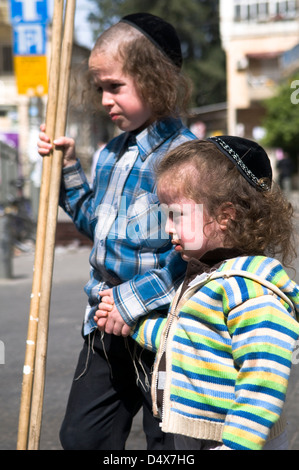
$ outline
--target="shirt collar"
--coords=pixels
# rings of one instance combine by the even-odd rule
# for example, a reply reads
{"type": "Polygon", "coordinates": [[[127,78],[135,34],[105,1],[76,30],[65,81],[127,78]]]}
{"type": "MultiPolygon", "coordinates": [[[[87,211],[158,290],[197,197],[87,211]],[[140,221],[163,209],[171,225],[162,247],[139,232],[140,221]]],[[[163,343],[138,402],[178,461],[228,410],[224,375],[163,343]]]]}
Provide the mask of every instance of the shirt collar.
{"type": "Polygon", "coordinates": [[[131,146],[134,142],[134,138],[136,143],[142,160],[144,160],[156,149],[167,140],[181,128],[182,124],[181,119],[168,118],[167,119],[155,122],[142,131],[136,135],[133,133],[129,133],[127,143],[131,146]]]}

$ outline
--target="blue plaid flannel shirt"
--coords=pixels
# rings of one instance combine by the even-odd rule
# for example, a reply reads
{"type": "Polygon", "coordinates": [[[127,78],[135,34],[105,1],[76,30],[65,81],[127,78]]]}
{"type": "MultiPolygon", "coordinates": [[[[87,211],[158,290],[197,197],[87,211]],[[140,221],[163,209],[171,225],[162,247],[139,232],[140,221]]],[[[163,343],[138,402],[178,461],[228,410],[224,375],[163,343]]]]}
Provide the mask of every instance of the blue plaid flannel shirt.
{"type": "Polygon", "coordinates": [[[156,162],[171,149],[195,137],[182,123],[180,119],[171,118],[154,124],[136,136],[130,133],[124,133],[110,141],[100,154],[96,169],[92,188],[83,171],[79,161],[74,166],[63,169],[62,187],[60,197],[60,204],[73,220],[78,230],[93,240],[93,246],[90,256],[90,278],[85,288],[88,299],[84,322],[84,334],[86,335],[96,327],[93,317],[100,300],[98,292],[106,288],[114,287],[113,294],[116,307],[127,324],[133,325],[138,318],[156,309],[168,308],[174,294],[175,289],[185,273],[186,264],[174,250],[162,227],[156,188],[154,171],[156,162]]]}

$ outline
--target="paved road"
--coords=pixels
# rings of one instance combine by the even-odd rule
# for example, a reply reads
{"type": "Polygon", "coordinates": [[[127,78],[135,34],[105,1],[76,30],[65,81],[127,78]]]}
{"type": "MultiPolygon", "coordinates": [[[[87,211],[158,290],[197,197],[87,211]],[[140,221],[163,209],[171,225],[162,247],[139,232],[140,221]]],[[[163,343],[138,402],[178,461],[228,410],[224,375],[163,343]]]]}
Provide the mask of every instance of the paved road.
{"type": "MultiPolygon", "coordinates": [[[[88,260],[89,248],[72,249],[56,248],[51,305],[47,365],[47,373],[40,447],[41,450],[56,450],[61,449],[58,436],[60,424],[62,419],[77,358],[82,342],[80,334],[81,324],[86,301],[83,287],[87,279],[88,271],[88,260]]],[[[14,257],[13,264],[13,278],[8,280],[0,280],[0,317],[1,321],[0,338],[5,347],[5,364],[0,364],[1,395],[0,402],[0,450],[12,450],[16,449],[19,408],[21,391],[22,373],[27,332],[34,255],[30,253],[14,257]]],[[[289,423],[290,445],[290,450],[299,450],[299,365],[295,364],[293,368],[293,375],[290,383],[286,410],[289,423]]],[[[128,450],[145,449],[145,442],[141,422],[141,415],[137,414],[127,447],[128,450]]],[[[297,280],[299,283],[299,260],[297,260],[297,280]]]]}
{"type": "MultiPolygon", "coordinates": [[[[54,271],[51,302],[46,382],[40,446],[40,450],[54,450],[61,449],[58,434],[79,352],[81,348],[82,342],[80,330],[85,306],[86,298],[83,288],[88,276],[88,262],[89,248],[81,248],[77,250],[58,248],[55,255],[54,271]]],[[[7,280],[0,280],[0,317],[1,321],[0,338],[5,347],[5,364],[0,364],[0,450],[14,450],[16,447],[19,411],[25,350],[25,344],[27,337],[28,319],[32,281],[32,272],[34,261],[34,254],[22,254],[13,259],[13,279],[7,280]]],[[[128,449],[145,449],[144,439],[141,429],[141,416],[138,416],[132,430],[132,436],[128,444],[128,449]]]]}

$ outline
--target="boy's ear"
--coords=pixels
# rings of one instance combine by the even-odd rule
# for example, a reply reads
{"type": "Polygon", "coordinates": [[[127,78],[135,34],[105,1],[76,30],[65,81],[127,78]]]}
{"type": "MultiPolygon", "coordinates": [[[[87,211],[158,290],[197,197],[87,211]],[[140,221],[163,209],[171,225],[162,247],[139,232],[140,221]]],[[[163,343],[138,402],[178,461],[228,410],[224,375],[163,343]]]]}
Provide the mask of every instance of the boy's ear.
{"type": "Polygon", "coordinates": [[[218,223],[221,230],[226,230],[227,228],[228,221],[234,219],[236,215],[236,211],[232,203],[223,203],[219,209],[217,220],[218,223]]]}

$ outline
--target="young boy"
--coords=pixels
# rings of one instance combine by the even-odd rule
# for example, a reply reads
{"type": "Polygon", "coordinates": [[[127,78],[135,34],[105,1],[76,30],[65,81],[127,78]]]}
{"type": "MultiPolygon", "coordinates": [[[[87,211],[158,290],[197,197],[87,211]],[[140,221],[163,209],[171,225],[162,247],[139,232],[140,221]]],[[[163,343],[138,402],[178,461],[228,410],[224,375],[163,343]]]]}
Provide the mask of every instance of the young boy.
{"type": "MultiPolygon", "coordinates": [[[[53,144],[64,147],[63,185],[61,191],[61,205],[72,218],[78,229],[90,237],[94,243],[90,258],[90,279],[85,288],[88,300],[83,328],[84,344],[77,367],[60,436],[64,449],[123,450],[133,418],[142,405],[148,449],[173,449],[172,437],[162,434],[157,420],[152,417],[149,380],[154,354],[137,348],[132,339],[106,334],[101,335],[93,318],[100,299],[99,292],[108,288],[112,288],[115,306],[109,325],[110,333],[126,336],[138,318],[157,309],[166,314],[176,286],[187,267],[174,250],[168,237],[163,236],[160,225],[149,226],[149,221],[156,215],[158,204],[153,166],[165,153],[183,142],[193,139],[193,135],[182,123],[177,114],[185,109],[189,93],[188,83],[181,73],[182,57],[179,40],[173,27],[161,18],[143,13],[128,15],[100,36],[90,56],[89,67],[93,83],[101,95],[102,104],[113,122],[123,133],[108,143],[101,153],[96,167],[93,188],[89,185],[75,154],[74,141],[66,137],[57,138],[53,144]]],[[[43,125],[39,143],[39,151],[42,156],[48,154],[52,147],[43,125]]]]}
{"type": "MultiPolygon", "coordinates": [[[[145,347],[157,353],[152,380],[153,414],[160,417],[163,431],[174,433],[175,449],[229,449],[234,450],[287,449],[287,443],[283,410],[292,361],[292,352],[299,335],[299,286],[289,278],[280,262],[266,255],[280,254],[284,263],[294,252],[292,217],[292,207],[284,198],[279,188],[272,184],[272,173],[268,156],[260,146],[246,139],[224,136],[201,141],[195,140],[179,146],[163,159],[157,171],[158,195],[166,213],[166,231],[171,235],[174,248],[188,263],[185,280],[177,292],[167,319],[156,313],[139,320],[132,333],[135,340],[145,347]]],[[[97,316],[103,328],[105,317],[101,312],[109,309],[109,297],[103,296],[97,316]]]]}

